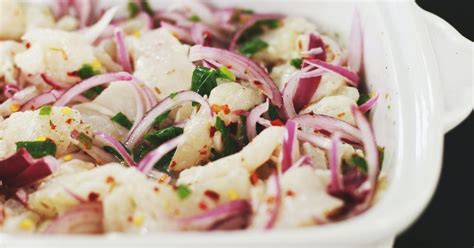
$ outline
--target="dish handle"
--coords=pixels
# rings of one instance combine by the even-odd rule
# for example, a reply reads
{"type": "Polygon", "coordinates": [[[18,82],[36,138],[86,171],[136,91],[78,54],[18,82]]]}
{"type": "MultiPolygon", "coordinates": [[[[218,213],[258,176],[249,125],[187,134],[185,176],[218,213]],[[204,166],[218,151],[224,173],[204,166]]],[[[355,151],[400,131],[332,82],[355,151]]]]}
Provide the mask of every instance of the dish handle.
{"type": "Polygon", "coordinates": [[[474,89],[473,84],[474,72],[473,43],[463,36],[447,22],[441,18],[429,12],[421,10],[426,23],[436,58],[441,79],[441,87],[444,97],[444,124],[445,132],[447,132],[462,122],[471,112],[474,108],[474,89]]]}

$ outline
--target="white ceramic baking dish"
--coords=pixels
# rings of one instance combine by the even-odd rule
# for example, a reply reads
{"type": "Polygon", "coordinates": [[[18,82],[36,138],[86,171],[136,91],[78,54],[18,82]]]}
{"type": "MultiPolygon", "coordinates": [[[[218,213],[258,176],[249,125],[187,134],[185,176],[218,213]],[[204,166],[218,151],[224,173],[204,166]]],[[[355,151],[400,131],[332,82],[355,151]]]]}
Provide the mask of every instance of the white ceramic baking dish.
{"type": "MultiPolygon", "coordinates": [[[[377,204],[364,214],[346,221],[322,226],[288,230],[219,232],[207,233],[165,233],[137,235],[111,234],[103,236],[32,236],[0,235],[0,247],[22,246],[30,247],[34,245],[43,247],[76,246],[138,247],[143,246],[170,247],[180,246],[193,247],[293,247],[297,246],[318,247],[391,247],[394,237],[410,225],[424,209],[434,192],[440,173],[444,134],[463,120],[473,110],[473,43],[463,37],[448,24],[438,17],[422,10],[412,1],[392,2],[323,2],[307,0],[278,1],[264,0],[248,1],[212,1],[218,5],[236,5],[264,12],[276,12],[307,17],[318,23],[322,30],[339,33],[343,40],[348,36],[352,14],[356,8],[360,11],[363,23],[365,76],[370,91],[379,91],[383,96],[371,115],[379,144],[386,147],[383,171],[388,177],[388,186],[377,204]]],[[[154,1],[154,5],[165,6],[167,1],[154,1]]]]}

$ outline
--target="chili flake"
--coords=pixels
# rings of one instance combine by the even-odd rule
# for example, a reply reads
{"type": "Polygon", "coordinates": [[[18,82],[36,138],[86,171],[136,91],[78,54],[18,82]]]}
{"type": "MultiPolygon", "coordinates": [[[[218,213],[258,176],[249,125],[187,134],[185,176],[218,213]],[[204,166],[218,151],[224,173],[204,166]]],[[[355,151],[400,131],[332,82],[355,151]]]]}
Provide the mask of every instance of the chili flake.
{"type": "Polygon", "coordinates": [[[205,210],[204,211],[208,209],[207,205],[202,201],[200,202],[199,202],[198,206],[201,210],[205,210]]]}
{"type": "Polygon", "coordinates": [[[91,202],[93,202],[97,200],[100,196],[98,193],[94,192],[90,192],[88,196],[88,200],[91,202]]]}
{"type": "Polygon", "coordinates": [[[220,198],[220,195],[216,192],[212,190],[206,190],[203,194],[212,200],[216,202],[218,202],[220,198]]]}

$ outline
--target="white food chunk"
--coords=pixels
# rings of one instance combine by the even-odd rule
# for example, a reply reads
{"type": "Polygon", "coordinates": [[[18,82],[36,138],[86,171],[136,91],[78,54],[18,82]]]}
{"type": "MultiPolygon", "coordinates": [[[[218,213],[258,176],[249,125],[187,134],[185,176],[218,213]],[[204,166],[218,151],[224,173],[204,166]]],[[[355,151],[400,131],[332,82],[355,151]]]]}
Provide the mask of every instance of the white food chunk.
{"type": "Polygon", "coordinates": [[[209,102],[214,109],[221,110],[217,112],[218,115],[227,125],[233,122],[237,122],[239,120],[239,116],[232,112],[238,110],[250,110],[257,105],[261,103],[263,99],[260,93],[256,90],[252,88],[241,85],[237,83],[223,83],[218,86],[212,90],[209,98],[209,102]]]}
{"type": "Polygon", "coordinates": [[[281,91],[283,91],[284,88],[294,73],[298,71],[295,67],[287,63],[286,64],[282,64],[275,67],[273,69],[270,75],[281,91]]]}
{"type": "Polygon", "coordinates": [[[25,14],[22,5],[21,1],[15,0],[0,0],[0,40],[6,39],[10,39],[17,40],[23,35],[25,28],[25,14]]]}
{"type": "Polygon", "coordinates": [[[45,5],[35,5],[27,4],[29,5],[25,5],[24,9],[26,18],[26,31],[29,31],[34,29],[43,28],[54,28],[55,26],[55,21],[52,13],[49,7],[45,5]]]}
{"type": "Polygon", "coordinates": [[[337,96],[329,96],[325,97],[317,103],[310,105],[301,111],[300,114],[313,113],[325,115],[333,117],[346,122],[355,126],[355,122],[351,110],[351,106],[357,104],[354,100],[348,97],[341,95],[337,96]]]}
{"type": "MultiPolygon", "coordinates": [[[[325,172],[316,172],[310,166],[293,167],[281,176],[282,197],[282,201],[279,213],[274,228],[288,228],[314,225],[318,220],[326,220],[326,214],[330,211],[340,207],[344,204],[342,201],[327,194],[326,190],[329,179],[329,174],[325,172]]],[[[269,218],[267,194],[252,194],[257,197],[262,197],[259,199],[252,199],[255,208],[254,210],[255,214],[253,220],[252,227],[263,228],[266,224],[269,218]]]]}
{"type": "Polygon", "coordinates": [[[302,153],[309,156],[312,162],[314,167],[320,169],[327,169],[328,167],[328,162],[325,151],[317,147],[315,147],[309,143],[303,143],[302,147],[304,152],[302,153]]]}
{"type": "Polygon", "coordinates": [[[13,114],[7,119],[0,123],[0,158],[4,158],[16,152],[16,142],[23,141],[34,141],[38,139],[50,139],[55,142],[57,149],[56,155],[59,156],[66,154],[70,146],[78,142],[71,137],[71,133],[75,130],[89,135],[88,127],[81,123],[81,116],[78,111],[65,107],[63,108],[53,107],[50,115],[46,115],[40,116],[40,110],[34,111],[18,112],[13,114]]]}
{"type": "Polygon", "coordinates": [[[170,169],[176,171],[180,171],[195,165],[205,160],[209,157],[212,146],[212,141],[210,133],[211,124],[211,119],[205,111],[200,111],[189,120],[184,128],[184,140],[177,148],[170,165],[170,169]]]}
{"type": "Polygon", "coordinates": [[[14,62],[14,56],[21,52],[25,49],[24,45],[13,41],[4,41],[0,43],[0,80],[9,84],[16,84],[18,75],[19,75],[19,71],[14,62]]]}
{"type": "Polygon", "coordinates": [[[316,102],[320,100],[324,97],[333,95],[342,87],[346,85],[345,79],[336,74],[332,73],[327,73],[322,76],[320,84],[317,90],[313,96],[310,102],[312,103],[316,102]]]}
{"type": "Polygon", "coordinates": [[[241,151],[237,153],[206,164],[205,166],[195,167],[182,171],[178,180],[178,183],[185,184],[190,184],[201,183],[213,178],[217,178],[226,175],[233,167],[243,167],[250,173],[251,173],[264,163],[270,159],[275,150],[281,146],[284,132],[284,128],[274,126],[276,127],[270,127],[264,130],[257,136],[246,146],[241,151]]]}
{"type": "Polygon", "coordinates": [[[264,33],[260,38],[264,41],[268,43],[268,47],[255,55],[255,59],[261,61],[277,63],[284,61],[288,61],[294,58],[302,57],[300,55],[301,49],[307,49],[299,46],[299,36],[302,35],[318,31],[315,25],[304,18],[300,17],[288,17],[283,20],[283,25],[276,29],[264,33]]]}
{"type": "Polygon", "coordinates": [[[171,33],[164,29],[159,29],[143,34],[134,45],[133,54],[135,69],[134,75],[140,79],[149,87],[155,90],[159,99],[169,96],[172,93],[190,89],[193,70],[194,66],[188,58],[188,54],[189,46],[181,44],[171,33]]]}

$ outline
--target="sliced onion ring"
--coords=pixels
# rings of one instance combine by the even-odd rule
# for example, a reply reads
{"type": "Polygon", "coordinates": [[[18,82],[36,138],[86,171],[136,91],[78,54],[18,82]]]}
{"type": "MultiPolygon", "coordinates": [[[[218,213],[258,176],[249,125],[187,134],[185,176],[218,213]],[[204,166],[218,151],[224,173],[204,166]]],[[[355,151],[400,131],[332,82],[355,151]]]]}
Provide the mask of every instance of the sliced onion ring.
{"type": "Polygon", "coordinates": [[[164,99],[147,114],[130,134],[127,139],[126,143],[125,143],[127,147],[132,148],[139,140],[151,127],[156,117],[162,114],[175,106],[182,104],[182,103],[190,101],[199,103],[211,117],[213,116],[211,108],[209,104],[203,97],[196,93],[192,91],[181,91],[170,96],[164,99]]]}
{"type": "Polygon", "coordinates": [[[115,81],[128,81],[132,80],[132,76],[128,73],[124,72],[119,72],[117,73],[112,73],[95,76],[85,80],[77,84],[71,88],[66,91],[63,95],[61,95],[54,105],[60,107],[65,106],[73,99],[77,96],[90,89],[97,86],[109,83],[115,81]]]}
{"type": "Polygon", "coordinates": [[[57,218],[48,226],[44,232],[50,234],[96,234],[103,233],[103,212],[102,203],[98,202],[93,202],[89,203],[84,203],[74,207],[70,209],[65,213],[57,218]]]}
{"type": "Polygon", "coordinates": [[[136,167],[137,165],[133,159],[129,154],[122,144],[110,135],[102,132],[98,132],[94,134],[96,135],[94,136],[98,137],[109,145],[116,150],[128,165],[131,166],[136,167]]]}
{"type": "Polygon", "coordinates": [[[145,174],[148,174],[153,168],[156,163],[165,155],[169,152],[176,148],[179,144],[183,142],[185,136],[181,135],[169,141],[168,141],[161,145],[157,148],[150,152],[139,162],[138,166],[138,170],[145,174]]]}
{"type": "Polygon", "coordinates": [[[297,123],[292,120],[288,120],[285,126],[285,132],[282,151],[282,173],[284,173],[292,166],[295,159],[294,154],[295,156],[295,149],[299,149],[297,147],[297,133],[296,135],[297,127],[297,123]]]}
{"type": "Polygon", "coordinates": [[[359,106],[359,110],[363,113],[365,113],[372,109],[374,105],[375,105],[379,98],[380,94],[378,92],[376,95],[371,98],[366,102],[363,104],[359,106]]]}
{"type": "Polygon", "coordinates": [[[357,87],[359,83],[360,78],[357,74],[344,67],[336,65],[330,64],[320,60],[315,59],[313,60],[306,60],[303,62],[323,69],[337,74],[343,77],[353,86],[357,87]]]}
{"type": "Polygon", "coordinates": [[[331,144],[328,151],[329,155],[329,166],[331,173],[331,179],[330,184],[331,190],[338,191],[343,189],[342,177],[341,170],[341,157],[340,144],[341,146],[340,134],[336,132],[331,137],[331,144]]]}
{"type": "Polygon", "coordinates": [[[128,51],[126,47],[124,35],[123,30],[120,28],[116,28],[114,31],[114,37],[116,45],[117,55],[119,61],[123,68],[125,72],[131,73],[132,71],[132,66],[130,61],[130,57],[128,51]]]}
{"type": "Polygon", "coordinates": [[[272,103],[278,107],[282,107],[282,97],[278,88],[267,72],[253,61],[239,54],[226,50],[217,48],[205,47],[200,45],[196,45],[191,48],[189,57],[191,61],[199,61],[201,60],[216,61],[228,67],[236,76],[249,81],[257,88],[263,91],[263,92],[272,102],[272,103]]]}
{"type": "Polygon", "coordinates": [[[257,136],[256,124],[261,115],[268,111],[269,107],[269,103],[267,99],[265,102],[252,109],[247,117],[246,122],[246,129],[248,140],[250,141],[257,136]]]}

